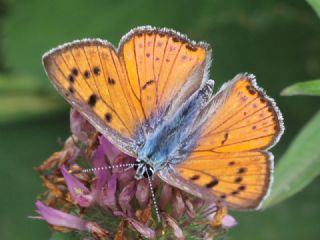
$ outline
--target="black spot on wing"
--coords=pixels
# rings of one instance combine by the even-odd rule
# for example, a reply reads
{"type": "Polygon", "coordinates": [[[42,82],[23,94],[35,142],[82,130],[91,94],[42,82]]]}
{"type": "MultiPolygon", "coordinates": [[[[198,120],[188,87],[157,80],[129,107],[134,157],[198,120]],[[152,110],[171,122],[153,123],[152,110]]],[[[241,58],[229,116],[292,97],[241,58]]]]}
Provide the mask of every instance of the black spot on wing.
{"type": "Polygon", "coordinates": [[[114,85],[115,84],[115,80],[109,77],[108,78],[108,82],[110,85],[114,85]]]}
{"type": "Polygon", "coordinates": [[[74,67],[71,71],[71,73],[73,76],[77,76],[78,74],[78,70],[75,68],[74,67]]]}
{"type": "Polygon", "coordinates": [[[191,177],[190,176],[190,180],[194,181],[199,179],[200,177],[200,175],[195,175],[191,177]]]}
{"type": "Polygon", "coordinates": [[[224,194],[223,194],[219,197],[222,199],[226,199],[228,197],[224,194]]]}
{"type": "Polygon", "coordinates": [[[92,107],[94,107],[97,101],[97,96],[94,94],[93,94],[89,97],[88,102],[88,104],[92,107]]]}
{"type": "Polygon", "coordinates": [[[207,189],[208,188],[211,188],[219,184],[219,183],[218,179],[214,178],[210,181],[210,182],[205,185],[207,189]]]}
{"type": "Polygon", "coordinates": [[[253,95],[257,92],[255,88],[253,86],[249,85],[246,87],[248,91],[251,95],[253,95]]]}
{"type": "Polygon", "coordinates": [[[148,81],[142,86],[142,90],[145,90],[147,87],[155,82],[154,80],[150,80],[148,81]]]}
{"type": "Polygon", "coordinates": [[[231,195],[235,196],[236,195],[240,193],[240,191],[238,190],[236,190],[232,192],[231,191],[231,195]]]}
{"type": "Polygon", "coordinates": [[[74,83],[75,79],[73,75],[71,73],[68,77],[68,80],[72,83],[74,83]]]}
{"type": "Polygon", "coordinates": [[[92,70],[95,76],[96,74],[96,76],[100,75],[101,70],[100,69],[99,67],[94,67],[92,70]]]}
{"type": "Polygon", "coordinates": [[[74,93],[74,89],[71,85],[68,89],[69,93],[73,94],[74,93]]]}
{"type": "Polygon", "coordinates": [[[105,118],[107,122],[111,122],[112,118],[112,114],[108,112],[108,113],[105,114],[105,118]]]}
{"type": "Polygon", "coordinates": [[[189,50],[194,52],[198,50],[198,48],[194,46],[188,44],[187,46],[186,44],[186,48],[189,50]]]}
{"type": "Polygon", "coordinates": [[[243,178],[242,177],[238,177],[235,179],[235,183],[240,183],[241,182],[243,178]]]}
{"type": "Polygon", "coordinates": [[[246,168],[242,167],[238,169],[238,174],[241,174],[246,172],[248,170],[246,168]]]}
{"type": "Polygon", "coordinates": [[[221,142],[222,145],[228,140],[229,134],[227,131],[224,135],[224,138],[221,142]]]}
{"type": "Polygon", "coordinates": [[[84,77],[87,79],[90,78],[90,74],[91,76],[90,71],[86,70],[84,73],[84,77]]]}

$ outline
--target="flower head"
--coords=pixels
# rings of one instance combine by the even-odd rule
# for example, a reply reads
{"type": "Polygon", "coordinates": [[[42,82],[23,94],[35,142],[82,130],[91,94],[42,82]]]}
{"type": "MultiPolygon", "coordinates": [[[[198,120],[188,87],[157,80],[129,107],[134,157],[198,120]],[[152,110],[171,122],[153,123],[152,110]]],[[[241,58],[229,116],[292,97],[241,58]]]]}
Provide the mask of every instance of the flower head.
{"type": "Polygon", "coordinates": [[[211,238],[219,233],[236,225],[235,219],[226,213],[226,209],[218,206],[214,203],[209,203],[181,191],[163,182],[156,175],[153,180],[153,189],[151,189],[148,179],[135,180],[135,172],[133,168],[125,167],[121,164],[135,163],[135,159],[121,152],[106,139],[98,133],[94,129],[80,114],[72,109],[71,114],[71,127],[72,135],[66,142],[65,146],[60,152],[56,152],[37,169],[47,190],[38,197],[43,200],[36,202],[38,218],[47,221],[54,230],[63,231],[75,231],[95,239],[136,239],[140,236],[149,239],[160,237],[164,239],[184,239],[191,235],[195,239],[211,238]],[[154,191],[161,218],[161,224],[158,223],[151,196],[151,190],[154,191]],[[82,171],[90,167],[93,171],[82,171]]]}

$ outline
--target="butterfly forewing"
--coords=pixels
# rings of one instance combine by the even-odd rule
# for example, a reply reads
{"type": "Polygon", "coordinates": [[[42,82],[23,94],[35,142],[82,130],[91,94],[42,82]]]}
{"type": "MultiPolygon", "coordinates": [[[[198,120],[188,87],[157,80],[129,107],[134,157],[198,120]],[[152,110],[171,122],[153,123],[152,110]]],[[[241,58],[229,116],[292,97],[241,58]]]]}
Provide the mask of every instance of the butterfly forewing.
{"type": "Polygon", "coordinates": [[[50,52],[44,56],[44,64],[49,77],[57,88],[72,105],[85,116],[95,127],[109,138],[113,142],[124,142],[128,142],[128,147],[130,148],[128,140],[133,138],[137,126],[136,123],[138,120],[135,110],[129,101],[126,90],[126,80],[121,66],[114,49],[108,44],[104,42],[96,40],[86,40],[84,41],[77,41],[58,48],[50,52]]]}
{"type": "Polygon", "coordinates": [[[225,85],[219,93],[209,102],[208,109],[205,109],[207,115],[204,125],[201,127],[197,145],[188,158],[181,163],[174,166],[177,174],[177,178],[181,178],[185,185],[189,185],[187,191],[204,198],[214,198],[225,203],[233,208],[244,209],[257,208],[261,203],[268,191],[270,186],[273,163],[272,155],[266,151],[279,137],[282,133],[283,129],[282,124],[282,118],[273,101],[264,94],[256,85],[252,75],[239,75],[232,81],[225,85]]]}
{"type": "Polygon", "coordinates": [[[203,44],[195,44],[179,34],[169,30],[163,29],[147,29],[143,30],[139,30],[125,37],[124,43],[120,48],[120,58],[128,77],[128,83],[131,94],[132,101],[137,107],[142,109],[142,114],[139,115],[140,122],[148,121],[152,113],[157,119],[159,111],[164,110],[167,106],[172,106],[172,110],[176,111],[178,106],[175,102],[185,102],[191,94],[198,89],[203,82],[203,78],[207,61],[210,55],[210,51],[207,45],[203,44]],[[196,77],[190,77],[196,75],[196,77]]]}

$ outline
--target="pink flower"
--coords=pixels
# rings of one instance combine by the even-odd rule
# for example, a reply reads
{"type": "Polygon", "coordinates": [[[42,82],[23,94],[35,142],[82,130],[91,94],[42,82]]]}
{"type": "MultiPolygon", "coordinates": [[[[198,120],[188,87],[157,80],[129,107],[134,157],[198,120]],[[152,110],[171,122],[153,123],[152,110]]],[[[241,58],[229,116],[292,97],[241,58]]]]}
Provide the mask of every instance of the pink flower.
{"type": "Polygon", "coordinates": [[[41,201],[37,201],[36,206],[37,210],[35,211],[40,215],[32,218],[42,219],[48,222],[49,224],[70,229],[89,232],[98,237],[97,239],[102,239],[102,237],[106,237],[109,236],[109,232],[106,230],[102,228],[97,224],[93,222],[87,221],[78,217],[55,209],[47,206],[42,203],[41,201]]]}
{"type": "Polygon", "coordinates": [[[65,167],[63,165],[61,168],[61,172],[64,177],[65,180],[70,193],[75,202],[81,206],[82,207],[88,207],[92,204],[93,200],[93,196],[91,195],[90,194],[89,190],[84,185],[84,184],[75,177],[69,174],[65,167]]]}
{"type": "Polygon", "coordinates": [[[222,223],[222,228],[227,229],[229,229],[237,225],[237,220],[236,222],[235,218],[230,215],[227,215],[223,218],[222,223]]]}

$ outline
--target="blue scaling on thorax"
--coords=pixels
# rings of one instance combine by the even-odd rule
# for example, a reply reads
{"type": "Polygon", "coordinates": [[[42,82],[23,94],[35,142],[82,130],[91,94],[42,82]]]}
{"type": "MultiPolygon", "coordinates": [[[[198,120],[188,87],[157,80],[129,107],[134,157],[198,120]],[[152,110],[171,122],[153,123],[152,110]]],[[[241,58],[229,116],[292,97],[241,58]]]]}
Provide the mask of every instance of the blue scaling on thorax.
{"type": "Polygon", "coordinates": [[[178,156],[175,156],[179,151],[181,147],[186,145],[187,138],[190,143],[189,145],[193,146],[194,139],[190,138],[190,133],[189,129],[197,118],[204,102],[207,102],[212,92],[212,83],[206,85],[192,96],[186,103],[181,106],[177,113],[170,118],[160,124],[153,133],[146,137],[146,140],[144,144],[138,151],[138,159],[147,163],[152,166],[155,172],[157,171],[172,159],[174,159],[178,156]]]}

